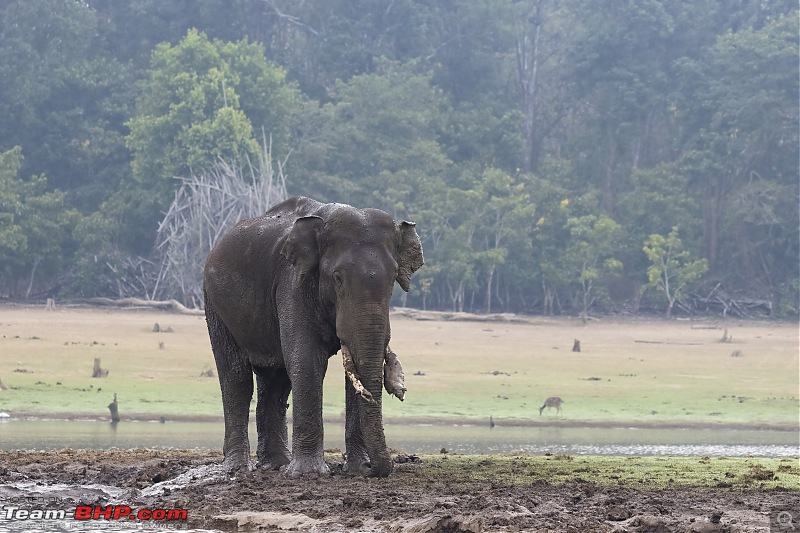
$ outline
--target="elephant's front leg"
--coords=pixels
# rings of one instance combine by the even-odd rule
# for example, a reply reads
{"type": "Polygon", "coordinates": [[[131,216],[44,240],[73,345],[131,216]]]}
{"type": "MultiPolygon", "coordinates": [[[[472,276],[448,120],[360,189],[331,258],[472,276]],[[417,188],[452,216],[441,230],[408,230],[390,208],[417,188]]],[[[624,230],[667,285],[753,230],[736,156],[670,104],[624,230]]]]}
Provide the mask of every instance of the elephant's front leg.
{"type": "Polygon", "coordinates": [[[285,369],[265,369],[255,368],[257,385],[257,397],[256,420],[258,439],[257,455],[259,468],[270,469],[276,469],[289,463],[291,459],[291,454],[288,447],[288,442],[286,416],[288,395],[291,389],[291,384],[285,369]]]}
{"type": "Polygon", "coordinates": [[[287,476],[296,477],[308,473],[328,474],[330,470],[324,460],[324,438],[322,412],[322,389],[328,358],[320,349],[308,348],[305,354],[314,354],[310,357],[300,358],[295,351],[295,357],[289,356],[287,362],[289,376],[291,380],[293,417],[292,458],[286,469],[287,476]]]}
{"type": "Polygon", "coordinates": [[[345,433],[346,455],[346,461],[343,467],[343,471],[349,474],[365,474],[369,472],[370,464],[361,426],[359,408],[359,402],[364,401],[354,387],[350,379],[346,375],[345,379],[346,399],[345,433]]]}

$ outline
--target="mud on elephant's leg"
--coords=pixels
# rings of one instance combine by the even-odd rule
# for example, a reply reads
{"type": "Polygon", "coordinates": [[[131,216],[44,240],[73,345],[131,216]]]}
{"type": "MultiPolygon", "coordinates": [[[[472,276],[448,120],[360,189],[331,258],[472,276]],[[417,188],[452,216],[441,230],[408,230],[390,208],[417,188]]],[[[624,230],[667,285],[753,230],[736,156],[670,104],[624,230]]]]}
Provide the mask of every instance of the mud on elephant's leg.
{"type": "Polygon", "coordinates": [[[396,354],[387,346],[384,364],[384,385],[387,391],[402,401],[407,390],[405,386],[403,368],[396,354]]]}
{"type": "Polygon", "coordinates": [[[224,458],[223,467],[226,472],[232,473],[242,469],[248,470],[250,466],[250,451],[248,435],[248,419],[253,390],[253,374],[251,366],[238,346],[231,333],[214,311],[208,299],[206,299],[206,314],[210,338],[220,384],[223,406],[225,433],[223,448],[224,458]]]}
{"type": "MultiPolygon", "coordinates": [[[[293,424],[292,447],[292,459],[285,469],[285,474],[292,479],[308,473],[329,474],[330,470],[324,459],[324,435],[322,415],[322,388],[328,360],[324,353],[319,353],[317,357],[309,356],[302,364],[299,356],[289,356],[285,358],[292,363],[288,371],[292,386],[293,424]]],[[[299,348],[301,353],[310,354],[316,352],[314,347],[299,348]]]]}
{"type": "Polygon", "coordinates": [[[246,368],[231,369],[225,376],[220,376],[225,424],[225,433],[223,449],[224,456],[223,469],[229,473],[234,473],[240,470],[249,470],[252,466],[250,460],[250,448],[248,436],[248,425],[249,411],[253,390],[253,383],[252,372],[248,364],[246,368]]]}
{"type": "Polygon", "coordinates": [[[257,386],[257,398],[256,421],[258,436],[257,456],[258,460],[257,467],[265,469],[276,469],[291,462],[291,454],[289,450],[286,419],[287,401],[291,386],[288,376],[285,369],[279,369],[269,370],[256,368],[257,386]]]}

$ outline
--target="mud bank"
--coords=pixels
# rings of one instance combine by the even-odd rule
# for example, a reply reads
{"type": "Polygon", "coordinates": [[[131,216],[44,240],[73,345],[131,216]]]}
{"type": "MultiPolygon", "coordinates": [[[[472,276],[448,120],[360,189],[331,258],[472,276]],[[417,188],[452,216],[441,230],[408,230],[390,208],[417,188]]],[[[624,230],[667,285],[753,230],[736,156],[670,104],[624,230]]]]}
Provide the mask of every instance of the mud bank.
{"type": "Polygon", "coordinates": [[[795,481],[796,457],[774,472],[753,469],[751,478],[736,480],[724,473],[704,487],[635,488],[627,479],[623,484],[590,482],[578,474],[556,480],[526,461],[495,461],[489,456],[465,460],[397,455],[394,474],[385,480],[342,476],[340,454],[332,452],[325,455],[333,475],[290,480],[277,471],[253,471],[231,479],[219,471],[220,452],[134,450],[130,451],[86,451],[66,450],[55,452],[0,452],[0,502],[21,502],[23,498],[38,497],[40,501],[84,503],[91,505],[126,505],[136,509],[187,509],[187,519],[180,527],[232,530],[368,531],[421,532],[539,531],[660,533],[665,532],[769,532],[770,517],[785,509],[795,514],[800,509],[800,493],[795,481]],[[773,484],[784,471],[791,473],[788,487],[773,484]],[[762,484],[768,478],[770,487],[762,484]]]}

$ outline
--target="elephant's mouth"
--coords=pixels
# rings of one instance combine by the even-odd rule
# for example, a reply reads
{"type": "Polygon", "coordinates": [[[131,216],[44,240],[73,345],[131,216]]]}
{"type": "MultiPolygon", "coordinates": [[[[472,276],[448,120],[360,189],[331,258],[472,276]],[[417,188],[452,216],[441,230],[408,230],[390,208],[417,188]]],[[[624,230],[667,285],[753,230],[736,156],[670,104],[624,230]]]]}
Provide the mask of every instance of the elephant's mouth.
{"type": "MultiPolygon", "coordinates": [[[[404,382],[404,374],[402,366],[396,354],[387,346],[384,356],[384,386],[389,393],[395,396],[403,402],[406,389],[404,382]]],[[[366,389],[362,383],[356,367],[355,362],[349,349],[345,344],[341,344],[341,349],[345,374],[358,394],[368,403],[375,404],[376,402],[371,393],[366,389]]]]}

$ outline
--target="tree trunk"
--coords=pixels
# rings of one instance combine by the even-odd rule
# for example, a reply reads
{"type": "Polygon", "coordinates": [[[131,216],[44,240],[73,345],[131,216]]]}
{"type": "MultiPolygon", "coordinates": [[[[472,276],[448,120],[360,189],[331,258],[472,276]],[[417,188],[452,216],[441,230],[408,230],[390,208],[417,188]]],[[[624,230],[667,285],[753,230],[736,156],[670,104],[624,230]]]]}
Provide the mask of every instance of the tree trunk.
{"type": "Polygon", "coordinates": [[[94,362],[92,376],[94,378],[104,378],[108,376],[109,370],[101,368],[101,358],[94,358],[94,362]]]}
{"type": "Polygon", "coordinates": [[[492,283],[496,266],[493,262],[488,273],[488,279],[486,289],[486,312],[487,314],[491,313],[492,289],[492,283]]]}
{"type": "Polygon", "coordinates": [[[28,286],[26,292],[25,296],[25,300],[29,299],[32,289],[34,281],[35,272],[41,260],[37,258],[34,262],[32,267],[28,286]]]}
{"type": "Polygon", "coordinates": [[[712,274],[716,273],[719,242],[719,225],[721,212],[722,196],[722,187],[719,178],[713,180],[713,183],[706,189],[703,203],[704,219],[703,246],[703,255],[708,260],[709,273],[712,274]]]}
{"type": "Polygon", "coordinates": [[[537,0],[530,18],[533,22],[532,27],[532,35],[526,30],[517,40],[516,58],[523,116],[523,172],[532,173],[538,166],[538,137],[535,132],[537,113],[537,102],[539,79],[540,41],[541,29],[541,12],[543,0],[537,0]]]}

